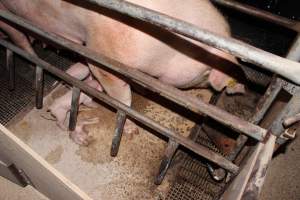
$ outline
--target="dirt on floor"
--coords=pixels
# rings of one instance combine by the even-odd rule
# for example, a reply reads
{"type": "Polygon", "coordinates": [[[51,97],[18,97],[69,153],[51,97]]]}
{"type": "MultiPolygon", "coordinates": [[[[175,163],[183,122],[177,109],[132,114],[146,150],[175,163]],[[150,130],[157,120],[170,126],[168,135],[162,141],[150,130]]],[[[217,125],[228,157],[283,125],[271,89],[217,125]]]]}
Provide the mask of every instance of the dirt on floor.
{"type": "MultiPolygon", "coordinates": [[[[48,105],[50,105],[54,97],[62,94],[62,92],[56,91],[46,98],[44,109],[40,110],[33,110],[26,115],[21,121],[8,128],[14,133],[23,140],[57,169],[94,199],[164,199],[167,192],[174,177],[172,172],[174,168],[170,169],[162,185],[158,186],[154,185],[154,178],[157,174],[162,156],[163,156],[167,142],[151,131],[139,128],[140,134],[132,136],[123,136],[118,157],[110,157],[110,150],[115,123],[116,114],[114,110],[105,106],[100,106],[96,109],[89,109],[85,107],[81,107],[81,111],[79,115],[79,120],[97,117],[99,118],[99,123],[87,127],[94,140],[88,147],[81,147],[70,140],[66,131],[62,131],[51,118],[47,110],[48,105]]],[[[188,137],[190,129],[194,126],[193,122],[173,112],[173,104],[168,105],[170,109],[167,109],[155,102],[157,98],[155,95],[150,98],[153,100],[147,100],[138,94],[134,94],[133,101],[133,106],[136,110],[157,121],[164,126],[174,130],[183,135],[188,137]]],[[[186,92],[208,101],[211,95],[210,91],[206,90],[191,90],[186,92]]],[[[164,100],[165,104],[170,104],[164,100]]]]}
{"type": "MultiPolygon", "coordinates": [[[[173,179],[172,172],[177,169],[171,168],[166,178],[161,186],[156,186],[153,182],[166,146],[166,142],[160,139],[157,135],[142,128],[139,128],[140,134],[133,137],[123,136],[118,156],[114,158],[110,156],[110,148],[115,122],[115,112],[111,109],[102,106],[95,110],[83,109],[79,116],[79,120],[92,117],[99,117],[100,123],[89,126],[89,131],[95,140],[87,147],[81,147],[75,144],[70,140],[66,131],[63,131],[57,127],[54,121],[48,120],[47,106],[52,102],[52,97],[63,94],[56,91],[46,99],[44,110],[33,110],[24,117],[24,119],[9,128],[51,164],[94,199],[133,199],[164,199],[167,192],[173,179]]],[[[272,161],[262,193],[261,200],[296,200],[300,199],[299,187],[300,183],[299,169],[300,163],[300,140],[298,136],[288,147],[285,153],[278,156],[272,161]]],[[[134,94],[133,107],[137,110],[166,126],[186,136],[194,123],[155,103],[154,100],[147,100],[139,95],[134,94]]],[[[42,200],[47,199],[29,187],[22,189],[0,177],[0,199],[15,200],[13,199],[36,200],[42,200]]],[[[207,102],[211,95],[209,91],[205,90],[193,90],[188,92],[189,93],[203,99],[207,102]]],[[[167,105],[171,110],[173,105],[167,105]]]]}

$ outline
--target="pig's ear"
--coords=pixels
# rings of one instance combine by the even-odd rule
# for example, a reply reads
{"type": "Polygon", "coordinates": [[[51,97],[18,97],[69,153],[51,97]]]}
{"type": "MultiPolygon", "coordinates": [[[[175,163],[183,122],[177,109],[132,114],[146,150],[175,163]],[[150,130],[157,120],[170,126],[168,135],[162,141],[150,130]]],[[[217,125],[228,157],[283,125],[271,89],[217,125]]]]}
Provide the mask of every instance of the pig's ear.
{"type": "Polygon", "coordinates": [[[213,69],[212,69],[210,74],[208,80],[210,84],[216,91],[220,91],[224,89],[227,85],[231,78],[227,75],[223,73],[220,71],[213,69]]]}

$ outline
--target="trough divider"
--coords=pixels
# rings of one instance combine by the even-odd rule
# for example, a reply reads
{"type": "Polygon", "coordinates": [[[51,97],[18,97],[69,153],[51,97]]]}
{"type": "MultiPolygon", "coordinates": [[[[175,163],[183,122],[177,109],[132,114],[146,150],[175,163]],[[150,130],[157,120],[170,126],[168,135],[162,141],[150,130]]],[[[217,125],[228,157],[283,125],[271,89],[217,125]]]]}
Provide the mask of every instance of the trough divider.
{"type": "Polygon", "coordinates": [[[6,52],[6,67],[8,71],[9,77],[9,90],[12,91],[15,89],[15,69],[14,54],[11,50],[7,49],[6,52]]]}
{"type": "Polygon", "coordinates": [[[43,97],[44,81],[44,73],[42,68],[38,66],[36,66],[35,73],[35,90],[36,96],[35,94],[36,102],[36,108],[38,109],[42,109],[43,107],[43,97]]]}
{"type": "Polygon", "coordinates": [[[69,131],[74,131],[76,128],[77,119],[79,107],[79,103],[80,95],[81,92],[79,88],[75,87],[73,87],[72,90],[71,108],[70,112],[69,125],[69,131]]]}
{"type": "Polygon", "coordinates": [[[179,146],[179,144],[175,141],[170,139],[167,145],[164,156],[163,157],[160,166],[158,174],[155,179],[154,183],[157,185],[160,185],[162,182],[168,170],[177,150],[179,146]]]}
{"type": "Polygon", "coordinates": [[[63,80],[67,83],[76,87],[87,94],[90,95],[111,106],[126,113],[127,115],[140,122],[152,129],[158,132],[162,135],[171,139],[184,146],[197,154],[207,159],[225,169],[235,174],[239,171],[239,167],[226,159],[226,158],[214,152],[212,152],[207,148],[203,146],[197,144],[189,139],[184,137],[179,134],[172,131],[168,129],[156,122],[115,99],[97,90],[78,80],[61,70],[53,66],[41,59],[34,55],[28,53],[16,46],[0,38],[0,45],[1,45],[13,51],[22,57],[35,64],[41,67],[45,70],[63,80]]]}
{"type": "Polygon", "coordinates": [[[120,110],[118,110],[117,113],[116,125],[113,138],[112,140],[111,151],[110,153],[112,157],[116,157],[118,153],[121,140],[123,131],[124,130],[124,126],[126,121],[126,113],[124,111],[120,110]]]}

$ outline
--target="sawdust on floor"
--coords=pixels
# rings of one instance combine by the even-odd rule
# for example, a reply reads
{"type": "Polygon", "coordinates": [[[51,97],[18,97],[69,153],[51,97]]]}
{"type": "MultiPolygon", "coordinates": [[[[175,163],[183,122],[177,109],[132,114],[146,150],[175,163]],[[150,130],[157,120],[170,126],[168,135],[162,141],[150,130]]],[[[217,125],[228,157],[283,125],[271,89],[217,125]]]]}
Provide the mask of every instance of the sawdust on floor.
{"type": "MultiPolygon", "coordinates": [[[[82,109],[79,115],[79,120],[98,117],[100,123],[88,126],[89,133],[93,136],[94,140],[88,147],[81,147],[75,144],[69,139],[67,131],[63,131],[57,127],[54,121],[45,119],[47,108],[53,101],[53,97],[60,96],[66,88],[62,88],[49,95],[45,102],[45,106],[43,110],[33,110],[21,121],[10,128],[14,133],[26,142],[49,162],[94,199],[164,199],[167,192],[174,177],[172,172],[176,168],[171,168],[161,186],[154,185],[154,178],[157,173],[166,146],[166,142],[152,133],[140,127],[139,130],[140,134],[131,138],[125,135],[122,139],[120,149],[118,156],[114,158],[110,156],[110,148],[116,119],[115,110],[102,106],[96,109],[82,109]]],[[[195,123],[167,109],[153,101],[146,99],[140,95],[134,94],[133,99],[133,108],[158,122],[164,126],[176,131],[186,137],[195,123]]],[[[190,90],[185,93],[200,97],[207,102],[212,94],[206,90],[190,90]]]]}

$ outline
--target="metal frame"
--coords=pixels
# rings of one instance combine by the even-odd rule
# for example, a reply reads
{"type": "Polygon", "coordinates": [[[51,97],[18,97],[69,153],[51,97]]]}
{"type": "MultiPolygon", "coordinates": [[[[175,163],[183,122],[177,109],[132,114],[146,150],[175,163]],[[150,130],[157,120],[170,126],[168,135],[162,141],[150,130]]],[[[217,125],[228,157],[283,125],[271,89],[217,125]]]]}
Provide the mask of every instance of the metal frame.
{"type": "Polygon", "coordinates": [[[246,4],[240,3],[234,0],[209,0],[216,4],[247,14],[270,22],[279,25],[297,32],[300,32],[300,24],[298,21],[287,19],[289,18],[282,17],[271,13],[246,4]]]}
{"type": "MultiPolygon", "coordinates": [[[[169,138],[169,143],[160,170],[160,176],[157,177],[156,183],[160,183],[167,169],[178,146],[182,145],[203,157],[231,172],[236,174],[240,168],[227,159],[218,154],[214,153],[186,138],[164,127],[105,94],[99,92],[65,73],[35,56],[31,55],[17,47],[4,40],[0,40],[0,44],[13,52],[18,54],[36,65],[36,102],[37,108],[41,108],[43,96],[42,90],[43,76],[43,69],[57,76],[74,87],[72,101],[72,107],[69,128],[72,131],[75,127],[78,108],[78,99],[81,91],[86,93],[110,105],[118,110],[118,117],[111,153],[112,156],[116,156],[119,147],[126,116],[129,116],[169,138]]],[[[184,95],[181,91],[169,86],[164,85],[155,79],[120,63],[116,61],[94,52],[80,45],[76,44],[58,36],[44,31],[34,26],[25,20],[5,11],[0,11],[0,18],[10,23],[14,24],[55,43],[60,46],[75,52],[84,57],[97,63],[106,70],[110,70],[128,78],[139,84],[196,113],[204,114],[229,127],[239,132],[255,139],[261,142],[265,141],[268,135],[267,130],[251,123],[243,120],[216,107],[193,97],[184,95]]],[[[269,53],[237,40],[220,36],[200,28],[188,23],[125,1],[117,0],[86,0],[86,2],[102,7],[104,7],[146,22],[150,23],[165,29],[209,45],[238,57],[243,60],[278,74],[300,85],[300,64],[269,53]]],[[[241,136],[243,145],[245,137],[241,136]]],[[[300,49],[297,44],[295,49],[300,49]]]]}

